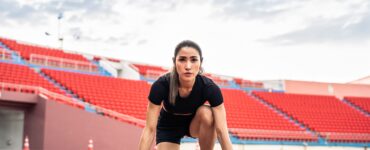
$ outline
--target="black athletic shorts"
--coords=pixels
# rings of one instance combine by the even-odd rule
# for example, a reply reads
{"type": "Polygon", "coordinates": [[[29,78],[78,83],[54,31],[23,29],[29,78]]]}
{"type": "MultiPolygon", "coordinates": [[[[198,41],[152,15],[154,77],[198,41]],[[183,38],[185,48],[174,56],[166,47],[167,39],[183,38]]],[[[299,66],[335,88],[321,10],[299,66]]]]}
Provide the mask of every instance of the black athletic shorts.
{"type": "Polygon", "coordinates": [[[161,142],[168,142],[180,144],[181,138],[186,135],[187,136],[191,137],[189,128],[191,122],[194,117],[194,115],[185,116],[183,115],[174,115],[165,111],[164,109],[161,109],[160,115],[158,121],[156,133],[156,144],[158,144],[161,142]]]}

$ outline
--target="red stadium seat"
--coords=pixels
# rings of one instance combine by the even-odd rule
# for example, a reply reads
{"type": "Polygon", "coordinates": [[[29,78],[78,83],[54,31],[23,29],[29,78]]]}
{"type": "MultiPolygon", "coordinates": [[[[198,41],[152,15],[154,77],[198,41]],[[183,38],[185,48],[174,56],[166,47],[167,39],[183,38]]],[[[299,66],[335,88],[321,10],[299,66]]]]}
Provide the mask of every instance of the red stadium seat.
{"type": "Polygon", "coordinates": [[[317,95],[297,94],[275,93],[262,92],[258,92],[254,91],[253,94],[271,104],[277,108],[288,114],[311,129],[320,133],[322,137],[328,138],[329,141],[340,141],[363,142],[365,141],[370,142],[370,118],[363,115],[356,110],[352,108],[333,96],[323,96],[317,95]],[[358,141],[359,134],[364,135],[362,134],[368,135],[363,139],[358,141]]]}
{"type": "Polygon", "coordinates": [[[167,72],[168,72],[168,70],[161,67],[155,66],[145,65],[137,64],[133,64],[133,66],[137,68],[139,73],[143,76],[147,78],[154,79],[156,79],[161,75],[167,72]]]}
{"type": "MultiPolygon", "coordinates": [[[[53,92],[61,94],[66,95],[65,92],[62,91],[51,83],[45,79],[33,70],[26,66],[21,65],[4,63],[0,63],[0,70],[1,74],[0,78],[0,82],[17,84],[35,86],[41,87],[53,92]]],[[[23,89],[19,92],[34,93],[35,91],[31,89],[23,89]]],[[[8,88],[8,90],[16,91],[16,90],[12,88],[8,88]]]]}
{"type": "Polygon", "coordinates": [[[351,103],[359,107],[368,113],[370,113],[370,97],[344,97],[344,99],[349,101],[351,103]]]}
{"type": "Polygon", "coordinates": [[[82,56],[83,55],[67,53],[62,50],[53,48],[45,47],[18,42],[14,40],[2,38],[0,38],[0,42],[4,43],[6,46],[15,51],[19,53],[22,58],[33,63],[42,64],[42,65],[58,67],[63,68],[71,68],[81,70],[86,70],[92,72],[97,72],[98,70],[97,66],[82,56]],[[73,65],[67,65],[67,63],[71,63],[73,65]]]}
{"type": "Polygon", "coordinates": [[[223,93],[225,107],[227,111],[227,115],[228,127],[232,129],[229,130],[240,138],[245,139],[259,139],[282,140],[297,140],[314,141],[318,139],[315,136],[305,131],[297,125],[291,122],[287,119],[275,112],[271,109],[257,100],[247,95],[244,91],[232,89],[222,89],[222,95],[223,93]]]}
{"type": "Polygon", "coordinates": [[[60,71],[44,69],[42,69],[43,72],[55,80],[60,83],[65,87],[70,90],[81,98],[90,103],[104,108],[113,110],[120,113],[130,115],[136,118],[140,119],[145,120],[146,115],[147,101],[148,101],[146,97],[149,92],[150,86],[147,82],[143,81],[138,81],[109,77],[100,76],[83,74],[60,71]]]}

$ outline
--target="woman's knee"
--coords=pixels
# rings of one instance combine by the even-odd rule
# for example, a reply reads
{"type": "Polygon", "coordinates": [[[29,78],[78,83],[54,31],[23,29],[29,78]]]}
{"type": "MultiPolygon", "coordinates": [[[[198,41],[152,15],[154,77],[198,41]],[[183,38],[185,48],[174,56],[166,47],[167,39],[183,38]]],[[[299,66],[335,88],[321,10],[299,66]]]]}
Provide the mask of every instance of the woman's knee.
{"type": "Polygon", "coordinates": [[[201,123],[202,124],[209,126],[212,126],[214,122],[213,114],[212,110],[210,106],[202,105],[204,106],[199,107],[196,113],[198,113],[195,115],[198,115],[201,123]]]}

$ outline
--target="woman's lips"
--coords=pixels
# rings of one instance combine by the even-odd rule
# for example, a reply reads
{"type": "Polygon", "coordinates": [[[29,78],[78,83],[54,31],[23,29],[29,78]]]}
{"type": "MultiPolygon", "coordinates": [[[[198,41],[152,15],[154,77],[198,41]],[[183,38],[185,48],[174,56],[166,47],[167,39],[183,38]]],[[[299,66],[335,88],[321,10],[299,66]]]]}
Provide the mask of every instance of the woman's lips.
{"type": "Polygon", "coordinates": [[[183,74],[187,77],[191,77],[192,75],[192,73],[185,73],[183,74]]]}

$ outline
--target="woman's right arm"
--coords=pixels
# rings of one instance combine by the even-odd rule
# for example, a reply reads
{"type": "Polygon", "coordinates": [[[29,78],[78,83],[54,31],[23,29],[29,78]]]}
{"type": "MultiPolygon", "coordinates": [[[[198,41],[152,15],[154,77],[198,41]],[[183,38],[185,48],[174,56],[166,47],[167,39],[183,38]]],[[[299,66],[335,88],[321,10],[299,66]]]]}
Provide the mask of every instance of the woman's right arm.
{"type": "Polygon", "coordinates": [[[142,133],[140,140],[139,146],[139,150],[150,150],[151,146],[153,142],[156,131],[157,122],[159,114],[161,107],[160,105],[156,105],[149,101],[146,117],[146,125],[143,130],[142,133]]]}

